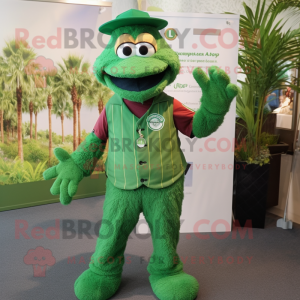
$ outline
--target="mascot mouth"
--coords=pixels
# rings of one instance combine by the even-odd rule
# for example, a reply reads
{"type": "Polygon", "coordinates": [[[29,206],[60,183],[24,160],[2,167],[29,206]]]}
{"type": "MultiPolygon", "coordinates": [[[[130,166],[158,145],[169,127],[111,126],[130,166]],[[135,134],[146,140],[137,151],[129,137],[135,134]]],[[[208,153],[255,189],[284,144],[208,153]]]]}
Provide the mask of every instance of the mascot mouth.
{"type": "Polygon", "coordinates": [[[163,79],[168,69],[167,67],[165,70],[159,73],[152,75],[142,77],[134,78],[128,78],[116,77],[109,74],[107,74],[110,78],[112,83],[123,90],[132,91],[138,92],[147,90],[159,84],[163,79]]]}

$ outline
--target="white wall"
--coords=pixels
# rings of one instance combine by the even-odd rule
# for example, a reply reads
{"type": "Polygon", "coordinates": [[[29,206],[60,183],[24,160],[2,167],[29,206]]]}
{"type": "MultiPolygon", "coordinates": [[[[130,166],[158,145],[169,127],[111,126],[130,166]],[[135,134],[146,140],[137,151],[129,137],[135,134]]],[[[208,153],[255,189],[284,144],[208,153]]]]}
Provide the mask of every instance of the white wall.
{"type": "MultiPolygon", "coordinates": [[[[218,13],[231,12],[239,14],[243,12],[242,0],[226,0],[228,1],[220,0],[142,0],[142,7],[143,9],[150,6],[159,8],[166,12],[183,12],[206,13],[218,13]]],[[[103,1],[112,2],[113,14],[113,19],[119,14],[131,8],[138,9],[138,0],[101,0],[103,1]]],[[[256,5],[258,0],[244,0],[253,9],[256,5]]],[[[266,0],[269,2],[271,0],[266,0]]]]}
{"type": "MultiPolygon", "coordinates": [[[[244,12],[243,5],[242,6],[243,1],[239,0],[191,0],[147,0],[148,6],[160,7],[163,11],[170,12],[183,12],[206,13],[219,13],[230,12],[238,14],[244,12]]],[[[257,4],[257,0],[245,0],[245,1],[249,7],[254,8],[257,4]]],[[[268,3],[271,0],[267,0],[268,3]]]]}
{"type": "Polygon", "coordinates": [[[132,9],[138,9],[138,1],[136,0],[104,0],[104,2],[111,2],[112,4],[112,19],[113,19],[118,15],[127,10],[132,9]]]}
{"type": "MultiPolygon", "coordinates": [[[[295,170],[292,183],[291,190],[289,194],[289,202],[287,214],[287,218],[291,220],[296,223],[300,224],[300,153],[297,153],[295,156],[296,161],[295,170]]],[[[279,205],[269,209],[269,213],[270,212],[283,218],[285,206],[287,196],[290,172],[292,160],[292,155],[282,155],[281,168],[280,188],[279,199],[279,205]]]]}

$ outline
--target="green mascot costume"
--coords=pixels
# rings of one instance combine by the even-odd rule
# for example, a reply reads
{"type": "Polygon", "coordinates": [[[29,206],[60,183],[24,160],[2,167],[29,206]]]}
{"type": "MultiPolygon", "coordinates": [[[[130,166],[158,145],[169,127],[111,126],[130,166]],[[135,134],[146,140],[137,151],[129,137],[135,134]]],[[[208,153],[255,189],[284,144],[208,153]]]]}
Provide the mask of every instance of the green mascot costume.
{"type": "Polygon", "coordinates": [[[119,15],[116,19],[106,23],[99,28],[100,32],[111,35],[110,42],[95,62],[94,73],[99,82],[111,89],[115,94],[108,102],[93,130],[71,155],[57,147],[54,152],[60,163],[44,172],[44,179],[57,178],[50,190],[53,195],[60,195],[60,202],[65,205],[69,204],[76,192],[80,181],[91,174],[97,161],[104,152],[106,140],[108,140],[108,154],[106,162],[107,188],[103,211],[103,219],[108,220],[110,225],[102,223],[97,244],[88,269],[79,276],[75,283],[75,293],[79,300],[105,300],[113,296],[119,288],[124,260],[124,253],[128,237],[138,221],[142,211],[151,230],[154,250],[148,268],[150,275],[149,279],[154,293],[160,300],[192,300],[196,298],[199,286],[197,280],[183,271],[183,265],[176,251],[179,239],[180,219],[183,198],[184,176],[187,164],[180,148],[178,130],[191,137],[203,138],[210,135],[221,125],[233,99],[237,94],[237,87],[231,83],[227,74],[216,67],[210,67],[208,76],[200,67],[193,70],[193,75],[203,92],[200,109],[194,112],[163,92],[164,88],[174,81],[180,70],[179,58],[158,32],[167,25],[167,21],[150,17],[148,13],[135,10],[130,10],[119,15]]]}

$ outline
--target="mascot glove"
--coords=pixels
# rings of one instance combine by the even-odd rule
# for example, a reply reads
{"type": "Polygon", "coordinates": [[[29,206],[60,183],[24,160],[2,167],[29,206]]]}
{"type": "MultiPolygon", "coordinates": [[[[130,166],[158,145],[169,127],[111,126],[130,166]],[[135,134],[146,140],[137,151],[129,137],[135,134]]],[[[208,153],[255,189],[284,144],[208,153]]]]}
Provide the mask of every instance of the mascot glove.
{"type": "Polygon", "coordinates": [[[48,169],[43,173],[44,179],[47,180],[52,179],[57,177],[50,190],[52,195],[60,195],[60,202],[64,205],[68,205],[71,201],[73,196],[76,194],[79,183],[83,178],[84,176],[83,170],[77,166],[71,156],[63,149],[59,148],[55,148],[54,153],[56,157],[59,161],[59,164],[48,169]]]}
{"type": "Polygon", "coordinates": [[[231,102],[238,93],[238,87],[235,85],[230,83],[230,79],[226,72],[215,66],[213,66],[208,69],[209,77],[206,74],[201,68],[195,68],[193,71],[193,75],[202,90],[201,105],[203,105],[210,113],[220,115],[225,115],[229,110],[231,102]]]}

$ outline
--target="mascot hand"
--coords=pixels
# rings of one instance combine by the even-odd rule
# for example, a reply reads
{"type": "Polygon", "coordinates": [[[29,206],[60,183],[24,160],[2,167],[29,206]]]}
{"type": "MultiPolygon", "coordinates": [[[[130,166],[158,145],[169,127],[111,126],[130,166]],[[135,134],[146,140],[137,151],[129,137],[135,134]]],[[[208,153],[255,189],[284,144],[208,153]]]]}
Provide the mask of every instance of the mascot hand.
{"type": "Polygon", "coordinates": [[[47,180],[52,179],[57,177],[50,190],[51,194],[56,195],[60,195],[60,202],[64,205],[68,205],[71,201],[73,196],[76,194],[79,182],[83,179],[83,172],[75,163],[70,155],[64,150],[60,148],[55,148],[54,153],[57,159],[59,160],[59,164],[48,169],[43,173],[44,179],[47,180]]]}
{"type": "Polygon", "coordinates": [[[195,68],[193,71],[193,75],[195,79],[201,88],[203,93],[201,100],[202,105],[211,113],[224,115],[229,111],[230,105],[233,99],[238,93],[238,87],[235,85],[230,83],[230,79],[226,72],[215,66],[213,66],[208,69],[209,77],[206,74],[201,68],[195,68]]]}

